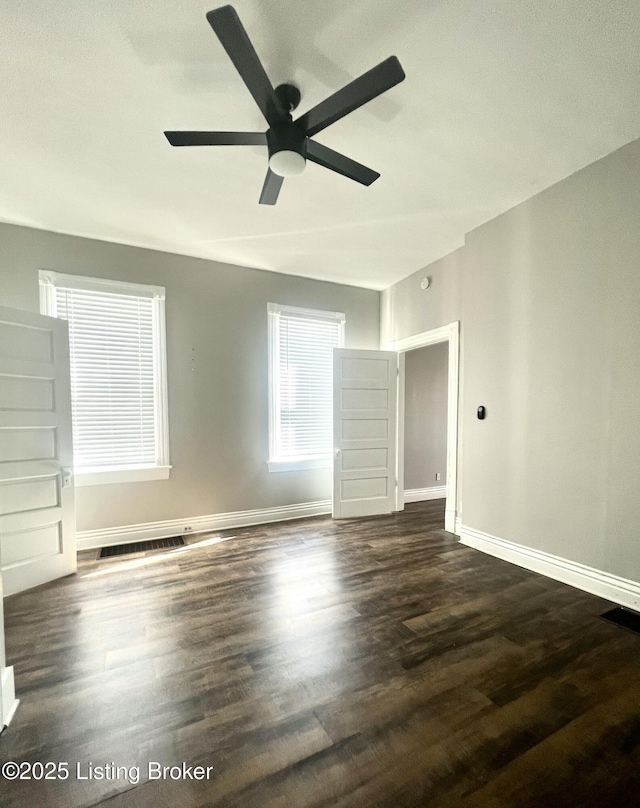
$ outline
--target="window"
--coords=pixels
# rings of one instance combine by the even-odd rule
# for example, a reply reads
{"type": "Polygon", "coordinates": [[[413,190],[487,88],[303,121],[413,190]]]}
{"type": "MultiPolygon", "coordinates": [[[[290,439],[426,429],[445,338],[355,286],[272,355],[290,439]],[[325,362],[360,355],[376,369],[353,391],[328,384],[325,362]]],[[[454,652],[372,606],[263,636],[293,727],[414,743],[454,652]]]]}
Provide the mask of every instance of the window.
{"type": "Polygon", "coordinates": [[[270,471],[286,471],[330,466],[333,441],[332,424],[333,349],[344,345],[345,314],[269,304],[268,308],[269,330],[270,420],[270,471]]]}
{"type": "Polygon", "coordinates": [[[77,485],[84,485],[168,478],[169,473],[164,302],[164,288],[40,271],[41,313],[67,320],[69,329],[74,462],[77,485]]]}

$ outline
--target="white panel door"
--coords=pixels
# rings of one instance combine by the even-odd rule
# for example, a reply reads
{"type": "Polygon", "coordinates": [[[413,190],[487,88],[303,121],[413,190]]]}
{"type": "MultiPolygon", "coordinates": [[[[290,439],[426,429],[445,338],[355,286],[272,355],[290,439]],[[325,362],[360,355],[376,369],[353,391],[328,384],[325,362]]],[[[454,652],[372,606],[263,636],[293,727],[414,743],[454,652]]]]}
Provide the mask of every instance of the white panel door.
{"type": "Polygon", "coordinates": [[[334,439],[333,518],[357,517],[388,513],[395,510],[396,486],[398,353],[392,352],[334,349],[334,404],[333,423],[334,439]]]}
{"type": "Polygon", "coordinates": [[[37,314],[0,307],[0,562],[4,595],[8,595],[77,571],[73,477],[71,471],[73,462],[68,327],[65,321],[37,314]]]}

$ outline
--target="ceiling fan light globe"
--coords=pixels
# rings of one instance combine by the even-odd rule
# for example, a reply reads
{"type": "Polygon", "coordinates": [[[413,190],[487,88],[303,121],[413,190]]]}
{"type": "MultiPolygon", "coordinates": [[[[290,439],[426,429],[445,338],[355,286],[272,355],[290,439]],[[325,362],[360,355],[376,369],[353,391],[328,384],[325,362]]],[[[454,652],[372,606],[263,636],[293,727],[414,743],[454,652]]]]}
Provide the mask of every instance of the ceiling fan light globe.
{"type": "Polygon", "coordinates": [[[283,177],[293,176],[302,173],[306,164],[305,158],[298,152],[291,150],[280,150],[271,155],[269,161],[269,167],[271,171],[283,177]]]}

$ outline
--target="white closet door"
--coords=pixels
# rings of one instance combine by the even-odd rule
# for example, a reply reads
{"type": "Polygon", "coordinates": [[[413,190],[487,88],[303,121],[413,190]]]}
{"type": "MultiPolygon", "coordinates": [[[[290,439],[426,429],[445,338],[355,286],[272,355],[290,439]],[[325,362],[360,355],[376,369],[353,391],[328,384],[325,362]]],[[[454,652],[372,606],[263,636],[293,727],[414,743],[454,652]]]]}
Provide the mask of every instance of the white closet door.
{"type": "Polygon", "coordinates": [[[4,597],[76,571],[76,548],[74,494],[72,471],[73,459],[68,331],[67,322],[46,316],[0,307],[0,562],[4,597]]]}
{"type": "Polygon", "coordinates": [[[396,505],[396,485],[398,353],[394,352],[334,349],[334,408],[333,419],[334,441],[333,518],[359,517],[393,512],[396,505]]]}

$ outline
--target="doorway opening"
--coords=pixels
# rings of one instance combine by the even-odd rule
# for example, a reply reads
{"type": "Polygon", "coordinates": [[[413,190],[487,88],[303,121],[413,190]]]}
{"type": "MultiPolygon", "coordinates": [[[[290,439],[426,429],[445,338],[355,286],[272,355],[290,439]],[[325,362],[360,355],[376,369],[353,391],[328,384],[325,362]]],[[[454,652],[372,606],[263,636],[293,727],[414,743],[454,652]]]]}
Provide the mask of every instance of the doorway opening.
{"type": "MultiPolygon", "coordinates": [[[[444,491],[432,491],[432,497],[446,495],[445,518],[445,530],[456,533],[457,496],[458,399],[459,395],[459,321],[444,326],[392,343],[388,348],[399,353],[399,368],[400,376],[398,410],[397,500],[395,509],[403,511],[405,501],[411,501],[413,497],[426,496],[426,492],[414,493],[420,489],[412,486],[415,478],[410,476],[405,485],[405,467],[413,475],[413,457],[409,457],[405,465],[405,431],[407,427],[406,416],[409,411],[410,423],[408,427],[412,429],[415,422],[412,401],[407,408],[406,385],[407,352],[425,347],[438,345],[444,342],[447,346],[446,353],[447,368],[446,375],[446,444],[444,482],[433,480],[430,486],[422,486],[426,489],[444,485],[444,491]],[[409,497],[405,500],[405,490],[409,491],[409,497]]],[[[420,364],[420,358],[416,352],[409,360],[411,373],[415,364],[420,364]]],[[[425,472],[434,476],[437,470],[425,472]]],[[[412,378],[410,385],[416,380],[412,378]]],[[[410,387],[411,394],[414,387],[410,387]]]]}
{"type": "Polygon", "coordinates": [[[443,342],[406,351],[405,359],[405,408],[404,431],[404,503],[429,501],[446,499],[447,413],[448,344],[443,342]]]}

